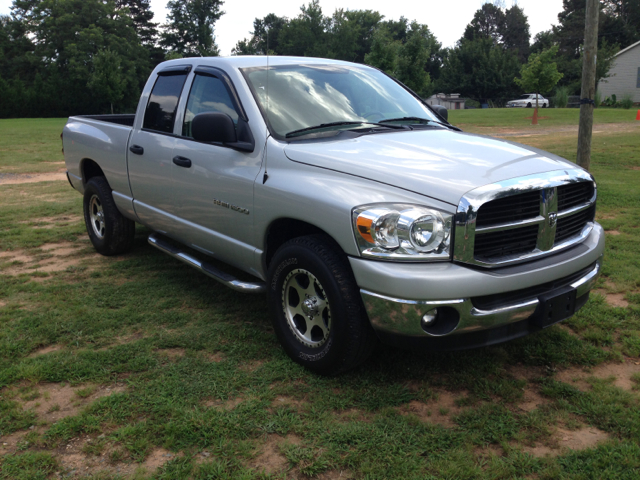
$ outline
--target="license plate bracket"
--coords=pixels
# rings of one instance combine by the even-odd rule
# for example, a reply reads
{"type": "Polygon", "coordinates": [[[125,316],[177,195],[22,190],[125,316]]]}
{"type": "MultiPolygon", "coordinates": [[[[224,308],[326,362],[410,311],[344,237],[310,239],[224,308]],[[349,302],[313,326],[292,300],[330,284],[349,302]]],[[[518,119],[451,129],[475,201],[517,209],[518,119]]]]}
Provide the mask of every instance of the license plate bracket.
{"type": "Polygon", "coordinates": [[[538,315],[535,315],[535,322],[540,328],[545,328],[572,316],[575,312],[576,308],[576,289],[570,286],[566,286],[549,292],[538,297],[540,303],[538,315]]]}

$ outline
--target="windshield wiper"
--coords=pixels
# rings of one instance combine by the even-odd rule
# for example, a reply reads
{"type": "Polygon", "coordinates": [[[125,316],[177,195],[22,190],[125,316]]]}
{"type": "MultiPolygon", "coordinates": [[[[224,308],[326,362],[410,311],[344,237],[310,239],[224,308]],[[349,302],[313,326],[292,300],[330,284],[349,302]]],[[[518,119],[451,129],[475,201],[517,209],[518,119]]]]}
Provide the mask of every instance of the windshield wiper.
{"type": "Polygon", "coordinates": [[[289,138],[308,131],[319,129],[327,127],[347,125],[369,125],[380,126],[388,128],[399,129],[403,129],[403,126],[389,125],[384,124],[380,123],[361,121],[340,121],[334,122],[326,123],[314,126],[307,127],[289,132],[284,137],[289,138]]]}
{"type": "Polygon", "coordinates": [[[379,123],[393,122],[398,121],[412,121],[421,123],[421,122],[437,124],[449,128],[459,131],[462,130],[447,123],[440,122],[435,120],[418,117],[407,116],[409,117],[401,117],[381,120],[379,123]]]}

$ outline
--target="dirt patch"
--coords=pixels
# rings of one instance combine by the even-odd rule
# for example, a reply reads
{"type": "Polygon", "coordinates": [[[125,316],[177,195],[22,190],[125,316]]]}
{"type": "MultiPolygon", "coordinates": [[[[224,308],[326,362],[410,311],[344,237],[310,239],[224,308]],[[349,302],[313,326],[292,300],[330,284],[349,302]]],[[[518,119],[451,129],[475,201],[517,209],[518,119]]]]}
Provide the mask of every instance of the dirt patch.
{"type": "Polygon", "coordinates": [[[170,359],[173,360],[184,357],[186,353],[185,349],[181,348],[169,348],[165,349],[159,349],[158,352],[165,355],[170,359]]]}
{"type": "Polygon", "coordinates": [[[0,252],[0,263],[4,263],[8,264],[0,271],[4,274],[15,275],[38,272],[43,273],[49,273],[63,271],[70,267],[74,267],[79,265],[82,259],[78,254],[78,250],[85,246],[69,242],[59,243],[45,244],[40,247],[41,253],[18,250],[0,252]]]}
{"type": "Polygon", "coordinates": [[[72,387],[68,385],[52,384],[44,384],[37,387],[38,398],[25,402],[22,407],[26,410],[33,410],[39,420],[45,423],[50,424],[67,417],[77,415],[83,407],[99,398],[113,394],[125,391],[125,385],[72,387]]]}
{"type": "Polygon", "coordinates": [[[621,234],[622,233],[616,230],[608,230],[610,231],[605,231],[606,234],[614,236],[617,236],[621,234]]]}
{"type": "Polygon", "coordinates": [[[28,354],[28,358],[33,358],[60,350],[62,347],[59,345],[50,345],[41,348],[33,352],[29,355],[28,354]]]}
{"type": "Polygon", "coordinates": [[[281,447],[287,443],[295,445],[301,444],[301,439],[294,435],[290,434],[285,437],[273,434],[267,436],[265,443],[259,449],[259,454],[249,463],[249,467],[268,474],[274,474],[283,472],[288,465],[288,461],[281,452],[281,447]]]}
{"type": "Polygon", "coordinates": [[[217,352],[213,353],[205,353],[204,355],[207,360],[211,362],[217,363],[222,362],[225,358],[223,353],[221,352],[217,352]]]}
{"type": "Polygon", "coordinates": [[[618,215],[609,213],[609,214],[600,213],[596,213],[596,219],[599,220],[612,220],[617,218],[617,216],[618,215]]]}
{"type": "Polygon", "coordinates": [[[55,173],[31,174],[14,174],[8,173],[4,174],[0,174],[0,185],[8,185],[43,182],[48,181],[67,181],[66,173],[60,172],[55,173]]]}
{"type": "Polygon", "coordinates": [[[585,380],[591,377],[602,379],[614,378],[613,385],[625,390],[630,391],[634,388],[634,383],[630,378],[635,374],[640,372],[640,366],[631,361],[621,363],[613,363],[600,365],[589,370],[585,370],[580,368],[570,368],[558,373],[556,377],[557,380],[573,385],[582,391],[588,391],[591,387],[585,380]]]}
{"type": "Polygon", "coordinates": [[[108,447],[99,455],[92,455],[82,452],[82,447],[92,440],[88,437],[84,439],[80,438],[72,439],[66,446],[62,446],[58,451],[51,453],[59,460],[61,467],[61,472],[65,478],[69,477],[73,478],[80,477],[104,475],[108,478],[116,477],[121,478],[131,478],[134,474],[153,473],[173,458],[183,456],[182,452],[177,454],[162,448],[155,448],[142,463],[129,462],[115,462],[110,459],[110,454],[116,450],[112,445],[108,447]]]}
{"type": "Polygon", "coordinates": [[[354,478],[349,471],[337,470],[331,470],[320,474],[314,477],[318,480],[344,480],[354,478]]]}
{"type": "Polygon", "coordinates": [[[414,415],[425,422],[441,425],[447,428],[452,428],[456,426],[452,418],[463,410],[454,403],[461,395],[442,390],[438,392],[437,398],[426,403],[414,400],[399,408],[399,412],[404,415],[414,415]]]}
{"type": "MultiPolygon", "coordinates": [[[[487,127],[471,125],[458,125],[466,131],[498,137],[527,137],[547,135],[562,136],[575,136],[578,132],[578,125],[552,126],[541,125],[535,126],[529,126],[522,128],[515,129],[512,127],[487,127]]],[[[618,123],[600,124],[594,125],[594,133],[596,136],[600,134],[611,134],[629,132],[634,132],[640,130],[640,122],[636,123],[618,123]]],[[[545,120],[547,117],[538,116],[538,120],[545,120]]],[[[530,119],[533,117],[526,117],[530,119]]]]}
{"type": "Polygon", "coordinates": [[[62,216],[48,217],[44,217],[31,219],[27,221],[22,221],[18,223],[25,224],[31,224],[33,229],[51,229],[72,224],[81,222],[83,221],[83,217],[76,215],[60,215],[62,216]]]}
{"type": "Polygon", "coordinates": [[[239,366],[240,370],[244,371],[245,372],[251,373],[258,369],[259,368],[265,363],[264,360],[252,360],[254,361],[249,361],[239,366]]]}
{"type": "Polygon", "coordinates": [[[522,400],[517,404],[518,408],[524,411],[529,412],[536,410],[536,409],[549,403],[549,399],[542,396],[535,390],[531,388],[525,388],[522,400]]]}
{"type": "Polygon", "coordinates": [[[609,293],[605,290],[601,289],[596,289],[591,292],[597,294],[604,296],[607,304],[613,307],[623,308],[627,308],[629,305],[628,301],[626,301],[624,297],[625,295],[621,293],[609,293]]]}
{"type": "Polygon", "coordinates": [[[272,407],[278,407],[287,406],[292,408],[295,410],[302,410],[306,407],[307,403],[303,400],[297,399],[287,396],[278,396],[271,404],[272,407]]]}
{"type": "Polygon", "coordinates": [[[522,449],[535,457],[556,456],[568,450],[583,450],[596,447],[596,445],[609,439],[609,434],[594,427],[585,427],[578,430],[569,430],[558,427],[548,442],[544,445],[539,444],[532,446],[527,446],[522,449]]]}
{"type": "Polygon", "coordinates": [[[229,411],[234,409],[245,400],[241,397],[235,397],[226,400],[216,399],[210,399],[203,402],[202,405],[207,408],[218,408],[227,411],[229,411]]]}

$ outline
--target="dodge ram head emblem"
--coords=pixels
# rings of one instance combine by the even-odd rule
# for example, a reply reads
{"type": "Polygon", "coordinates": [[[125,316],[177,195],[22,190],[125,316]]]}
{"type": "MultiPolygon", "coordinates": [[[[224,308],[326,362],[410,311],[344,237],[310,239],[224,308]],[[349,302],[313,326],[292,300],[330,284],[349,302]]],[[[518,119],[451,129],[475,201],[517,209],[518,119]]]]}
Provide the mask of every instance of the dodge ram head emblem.
{"type": "Polygon", "coordinates": [[[556,224],[557,220],[557,213],[555,212],[549,212],[548,217],[549,227],[553,228],[556,224]]]}

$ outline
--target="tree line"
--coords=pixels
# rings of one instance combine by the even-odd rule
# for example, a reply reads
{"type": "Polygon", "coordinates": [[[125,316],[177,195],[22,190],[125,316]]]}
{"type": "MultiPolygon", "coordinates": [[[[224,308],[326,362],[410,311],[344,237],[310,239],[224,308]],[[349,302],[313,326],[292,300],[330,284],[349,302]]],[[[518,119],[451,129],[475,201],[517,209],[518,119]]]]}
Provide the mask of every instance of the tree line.
{"type": "MultiPolygon", "coordinates": [[[[149,72],[164,59],[219,55],[214,33],[215,24],[224,14],[222,0],[171,0],[167,5],[169,12],[166,25],[155,23],[149,0],[14,0],[11,15],[0,17],[0,117],[40,117],[133,111],[149,72]]],[[[558,25],[531,38],[527,16],[520,6],[505,7],[500,1],[485,4],[475,12],[461,37],[452,48],[443,48],[428,26],[408,19],[387,20],[377,11],[338,9],[330,15],[325,15],[318,0],[312,0],[292,19],[272,14],[255,19],[249,36],[235,45],[232,55],[284,55],[311,56],[344,60],[372,65],[394,76],[424,97],[436,92],[458,93],[474,99],[508,98],[523,93],[516,79],[531,55],[545,54],[562,75],[559,84],[572,94],[580,91],[582,47],[584,32],[585,0],[563,0],[563,9],[558,16],[558,25]]],[[[636,0],[601,0],[597,78],[605,78],[614,53],[640,39],[640,3],[636,0]]]]}

